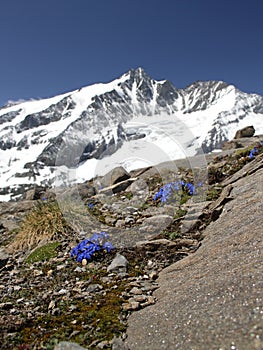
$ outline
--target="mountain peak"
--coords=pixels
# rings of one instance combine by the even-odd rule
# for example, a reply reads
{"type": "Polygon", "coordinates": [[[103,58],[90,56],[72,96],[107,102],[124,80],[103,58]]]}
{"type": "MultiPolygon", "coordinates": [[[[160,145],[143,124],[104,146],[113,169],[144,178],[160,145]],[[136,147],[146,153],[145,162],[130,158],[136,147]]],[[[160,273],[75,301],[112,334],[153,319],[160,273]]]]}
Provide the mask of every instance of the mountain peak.
{"type": "Polygon", "coordinates": [[[130,69],[127,74],[128,75],[131,77],[129,78],[136,81],[145,80],[151,80],[151,78],[145,71],[142,67],[139,67],[135,69],[130,69]]]}

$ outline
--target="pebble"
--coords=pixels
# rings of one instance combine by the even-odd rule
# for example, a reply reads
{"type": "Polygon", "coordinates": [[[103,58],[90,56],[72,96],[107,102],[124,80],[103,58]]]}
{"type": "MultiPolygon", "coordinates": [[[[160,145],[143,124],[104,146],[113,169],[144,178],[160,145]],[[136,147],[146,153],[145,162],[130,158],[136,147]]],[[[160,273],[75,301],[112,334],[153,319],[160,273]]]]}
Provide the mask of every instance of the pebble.
{"type": "Polygon", "coordinates": [[[133,287],[130,291],[130,294],[134,294],[139,295],[143,294],[142,290],[141,289],[137,287],[133,287]]]}
{"type": "Polygon", "coordinates": [[[91,293],[97,292],[103,289],[103,287],[99,284],[92,284],[88,286],[86,290],[86,292],[91,293]]]}
{"type": "Polygon", "coordinates": [[[121,272],[125,272],[127,271],[128,263],[127,259],[122,255],[118,253],[117,254],[114,259],[111,263],[107,268],[107,272],[114,272],[112,271],[118,272],[119,269],[120,271],[121,272]]]}
{"type": "Polygon", "coordinates": [[[68,290],[64,289],[60,289],[58,292],[58,294],[62,295],[63,294],[67,294],[68,292],[68,290]]]}
{"type": "Polygon", "coordinates": [[[122,306],[123,310],[127,311],[138,310],[140,307],[140,303],[136,301],[131,301],[133,302],[124,303],[122,306]]]}
{"type": "Polygon", "coordinates": [[[48,309],[54,309],[56,304],[54,300],[51,300],[51,301],[48,306],[48,309]]]}
{"type": "Polygon", "coordinates": [[[82,266],[86,266],[88,262],[87,259],[82,259],[82,266]]]}

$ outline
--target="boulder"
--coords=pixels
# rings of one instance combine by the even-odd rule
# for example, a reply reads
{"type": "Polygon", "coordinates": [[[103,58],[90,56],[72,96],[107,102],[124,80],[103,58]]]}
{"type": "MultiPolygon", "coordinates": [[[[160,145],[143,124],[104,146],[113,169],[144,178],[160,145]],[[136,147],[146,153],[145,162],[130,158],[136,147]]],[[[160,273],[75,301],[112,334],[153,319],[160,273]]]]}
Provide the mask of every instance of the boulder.
{"type": "Polygon", "coordinates": [[[255,131],[254,127],[252,126],[249,126],[245,127],[237,131],[235,135],[234,139],[237,139],[247,137],[252,137],[254,135],[255,131]]]}
{"type": "Polygon", "coordinates": [[[129,173],[122,167],[116,167],[104,176],[101,180],[101,182],[102,186],[106,187],[111,186],[113,185],[129,179],[131,177],[129,173]]]}
{"type": "Polygon", "coordinates": [[[158,234],[161,232],[171,224],[173,220],[173,218],[172,216],[163,214],[164,215],[156,215],[145,219],[143,224],[140,228],[139,230],[144,232],[149,233],[152,235],[158,234]]]}

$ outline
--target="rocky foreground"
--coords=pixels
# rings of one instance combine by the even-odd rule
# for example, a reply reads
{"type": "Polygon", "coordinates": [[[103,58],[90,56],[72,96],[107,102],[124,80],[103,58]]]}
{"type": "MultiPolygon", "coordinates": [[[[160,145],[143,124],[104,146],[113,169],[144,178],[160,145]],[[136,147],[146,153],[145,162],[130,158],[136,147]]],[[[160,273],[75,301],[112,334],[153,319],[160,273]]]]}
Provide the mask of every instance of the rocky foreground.
{"type": "Polygon", "coordinates": [[[211,223],[203,232],[204,239],[200,248],[193,254],[161,271],[158,281],[159,287],[153,295],[159,301],[154,305],[131,315],[127,335],[127,349],[133,350],[142,349],[193,349],[197,350],[210,349],[236,349],[240,350],[257,349],[263,349],[263,241],[262,243],[263,205],[262,197],[263,191],[263,157],[257,160],[255,168],[248,167],[244,168],[237,174],[223,182],[224,189],[227,194],[221,215],[216,221],[211,223]]]}
{"type": "Polygon", "coordinates": [[[89,182],[60,193],[41,188],[28,192],[23,200],[16,203],[0,203],[1,211],[0,217],[1,243],[0,264],[1,274],[0,289],[1,301],[0,305],[1,349],[113,349],[117,350],[178,349],[234,349],[238,350],[263,349],[262,269],[263,263],[262,231],[263,157],[262,148],[251,158],[251,152],[257,140],[253,139],[248,147],[227,151],[206,159],[208,164],[207,182],[202,184],[198,193],[194,195],[184,190],[175,201],[165,203],[152,199],[168,178],[195,184],[205,169],[192,169],[183,161],[177,163],[177,175],[173,166],[167,164],[162,168],[148,168],[128,175],[122,168],[96,182],[89,182]],[[73,247],[95,231],[107,231],[115,249],[98,251],[92,258],[77,262],[70,254],[73,247]],[[71,206],[63,205],[69,197],[71,206]],[[78,206],[79,200],[84,205],[78,206]]]}

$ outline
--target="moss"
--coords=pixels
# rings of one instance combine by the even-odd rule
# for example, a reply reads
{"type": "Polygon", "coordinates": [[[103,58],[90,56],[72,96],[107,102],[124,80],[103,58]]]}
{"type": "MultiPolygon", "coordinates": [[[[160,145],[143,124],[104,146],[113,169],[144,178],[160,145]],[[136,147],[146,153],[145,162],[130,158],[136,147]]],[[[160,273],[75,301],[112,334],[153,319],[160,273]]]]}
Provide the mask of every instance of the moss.
{"type": "Polygon", "coordinates": [[[186,203],[191,197],[191,196],[183,191],[182,191],[180,199],[180,205],[182,205],[186,203]]]}
{"type": "MultiPolygon", "coordinates": [[[[56,294],[46,298],[45,302],[38,296],[42,286],[37,286],[23,290],[16,291],[4,301],[13,301],[21,297],[25,297],[24,292],[26,292],[26,300],[35,300],[35,306],[39,308],[38,315],[33,318],[28,319],[27,312],[24,315],[23,322],[15,334],[6,338],[4,342],[4,348],[20,349],[26,346],[30,349],[53,349],[58,342],[65,340],[69,340],[91,349],[95,349],[98,342],[106,340],[110,341],[115,336],[120,336],[126,329],[126,325],[120,322],[119,316],[122,311],[122,304],[124,301],[120,295],[128,289],[128,281],[116,277],[109,283],[104,283],[101,278],[107,275],[107,271],[98,263],[97,268],[88,269],[80,274],[74,271],[77,264],[70,259],[67,265],[67,270],[63,273],[56,269],[56,262],[51,260],[44,262],[42,267],[45,289],[57,291],[57,286],[61,286],[67,280],[73,281],[77,278],[83,281],[88,281],[101,284],[104,288],[101,292],[93,294],[89,296],[82,295],[75,291],[71,290],[71,294],[69,299],[56,294]],[[48,305],[52,299],[55,303],[56,313],[52,314],[52,309],[48,309],[48,305]],[[45,277],[47,271],[54,270],[50,278],[45,277]]],[[[23,267],[23,276],[30,278],[32,271],[27,267],[23,267]]],[[[128,275],[133,276],[137,273],[132,263],[128,275]]],[[[17,307],[23,307],[21,302],[17,307]]]]}
{"type": "MultiPolygon", "coordinates": [[[[48,313],[29,322],[20,332],[21,337],[20,342],[26,344],[35,344],[35,349],[42,349],[41,344],[43,344],[43,349],[52,349],[57,342],[68,339],[83,346],[90,346],[93,342],[105,340],[111,340],[114,334],[117,336],[126,330],[126,326],[121,324],[118,317],[121,311],[121,306],[123,301],[120,297],[121,292],[125,290],[126,287],[124,282],[120,282],[117,289],[110,290],[108,285],[105,295],[96,295],[96,300],[91,300],[75,299],[73,302],[75,307],[74,311],[70,311],[68,301],[62,301],[57,305],[60,310],[60,314],[56,315],[52,315],[48,313]]],[[[90,349],[96,349],[92,345],[90,349]]]]}
{"type": "Polygon", "coordinates": [[[177,211],[175,216],[174,219],[177,219],[183,217],[187,214],[187,210],[179,208],[177,211]]]}
{"type": "Polygon", "coordinates": [[[26,263],[30,264],[35,262],[49,260],[52,258],[56,257],[57,253],[57,249],[60,244],[59,242],[52,242],[36,249],[27,257],[26,262],[26,263]]]}
{"type": "Polygon", "coordinates": [[[171,240],[173,240],[181,237],[180,233],[177,231],[173,232],[171,232],[167,233],[167,238],[171,240]]]}
{"type": "Polygon", "coordinates": [[[124,192],[124,196],[129,200],[131,200],[133,197],[133,193],[131,192],[124,192]]]}
{"type": "Polygon", "coordinates": [[[217,199],[220,195],[222,191],[222,188],[218,187],[212,187],[210,188],[209,188],[207,192],[206,199],[208,201],[213,201],[217,199]]]}

